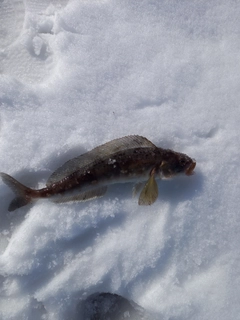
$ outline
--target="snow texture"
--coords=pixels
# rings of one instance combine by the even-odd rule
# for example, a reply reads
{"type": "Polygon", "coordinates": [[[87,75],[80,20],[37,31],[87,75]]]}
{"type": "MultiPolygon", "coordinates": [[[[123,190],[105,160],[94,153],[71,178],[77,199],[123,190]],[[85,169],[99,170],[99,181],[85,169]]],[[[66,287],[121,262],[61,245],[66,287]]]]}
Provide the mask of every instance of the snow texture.
{"type": "Polygon", "coordinates": [[[138,206],[137,199],[131,196],[133,186],[129,184],[113,185],[104,197],[90,202],[58,205],[47,201],[39,201],[34,205],[9,213],[7,209],[13,195],[10,189],[0,182],[0,319],[44,319],[55,320],[74,319],[80,302],[97,292],[107,292],[119,295],[136,303],[155,319],[170,320],[235,320],[240,318],[240,213],[240,171],[239,166],[240,102],[240,6],[237,0],[140,0],[72,0],[68,1],[2,0],[0,7],[0,171],[8,173],[29,187],[42,188],[51,173],[66,161],[112,139],[132,134],[141,134],[158,146],[185,153],[197,160],[195,176],[180,176],[170,180],[159,181],[159,197],[154,205],[147,207],[138,206]]]}

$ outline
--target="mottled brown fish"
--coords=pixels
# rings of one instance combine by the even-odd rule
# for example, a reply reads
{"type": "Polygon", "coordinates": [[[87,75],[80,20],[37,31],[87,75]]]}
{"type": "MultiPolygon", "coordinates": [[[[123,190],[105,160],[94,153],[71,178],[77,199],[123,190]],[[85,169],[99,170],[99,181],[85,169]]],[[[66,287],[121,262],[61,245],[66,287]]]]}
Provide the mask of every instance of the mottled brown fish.
{"type": "Polygon", "coordinates": [[[16,196],[10,204],[8,210],[13,211],[19,208],[42,198],[48,198],[57,203],[73,201],[84,201],[103,196],[107,190],[107,185],[122,182],[130,182],[147,181],[140,194],[138,205],[150,205],[155,202],[158,196],[158,187],[155,178],[170,178],[180,173],[191,175],[197,163],[185,154],[157,147],[147,139],[141,136],[133,135],[113,140],[95,148],[94,149],[67,162],[53,173],[48,180],[45,187],[37,190],[26,187],[12,177],[4,173],[0,173],[2,179],[14,192],[16,196]]]}

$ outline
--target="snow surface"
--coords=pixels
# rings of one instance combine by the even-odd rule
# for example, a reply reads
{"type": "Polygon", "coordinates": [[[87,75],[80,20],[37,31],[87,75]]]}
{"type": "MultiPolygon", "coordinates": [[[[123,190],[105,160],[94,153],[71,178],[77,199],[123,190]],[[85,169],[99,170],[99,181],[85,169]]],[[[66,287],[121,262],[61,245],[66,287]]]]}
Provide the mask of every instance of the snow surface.
{"type": "Polygon", "coordinates": [[[190,177],[184,176],[159,182],[159,199],[150,207],[138,207],[136,198],[131,198],[132,184],[113,185],[105,197],[90,202],[60,205],[41,200],[31,207],[24,207],[12,213],[6,211],[13,195],[7,186],[0,183],[0,319],[74,319],[77,303],[96,292],[115,293],[134,301],[152,315],[152,319],[177,320],[240,319],[240,214],[239,152],[240,92],[240,3],[234,0],[140,0],[74,0],[70,1],[2,0],[0,7],[0,170],[13,176],[26,185],[37,188],[44,185],[49,175],[64,162],[109,140],[131,134],[141,134],[157,145],[185,153],[197,160],[196,174],[190,177]]]}

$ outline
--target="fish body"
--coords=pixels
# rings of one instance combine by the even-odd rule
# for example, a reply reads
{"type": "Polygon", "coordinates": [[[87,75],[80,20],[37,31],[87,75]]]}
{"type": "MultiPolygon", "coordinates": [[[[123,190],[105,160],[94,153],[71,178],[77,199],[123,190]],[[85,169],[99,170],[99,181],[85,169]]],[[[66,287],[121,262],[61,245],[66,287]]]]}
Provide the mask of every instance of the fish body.
{"type": "Polygon", "coordinates": [[[11,202],[8,210],[13,211],[18,208],[42,198],[48,198],[57,203],[76,201],[84,201],[103,196],[107,190],[107,186],[114,183],[129,182],[147,181],[140,195],[138,204],[143,205],[149,205],[156,201],[158,194],[158,190],[155,178],[169,178],[181,173],[191,175],[197,163],[185,154],[157,147],[146,138],[139,136],[127,136],[122,138],[116,139],[97,147],[86,153],[68,161],[54,172],[49,178],[44,188],[36,190],[27,187],[5,173],[0,173],[2,180],[16,193],[16,198],[11,202]]]}

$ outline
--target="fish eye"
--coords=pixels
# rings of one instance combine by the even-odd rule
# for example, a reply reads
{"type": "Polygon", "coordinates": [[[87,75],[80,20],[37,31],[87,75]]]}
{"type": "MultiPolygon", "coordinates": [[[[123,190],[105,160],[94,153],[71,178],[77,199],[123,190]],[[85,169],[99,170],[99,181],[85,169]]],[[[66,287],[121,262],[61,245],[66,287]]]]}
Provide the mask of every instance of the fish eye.
{"type": "Polygon", "coordinates": [[[186,164],[186,160],[184,159],[180,159],[180,161],[179,161],[181,166],[184,166],[186,164]]]}

